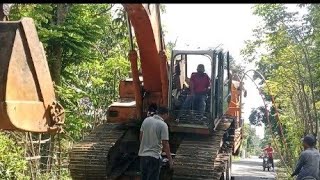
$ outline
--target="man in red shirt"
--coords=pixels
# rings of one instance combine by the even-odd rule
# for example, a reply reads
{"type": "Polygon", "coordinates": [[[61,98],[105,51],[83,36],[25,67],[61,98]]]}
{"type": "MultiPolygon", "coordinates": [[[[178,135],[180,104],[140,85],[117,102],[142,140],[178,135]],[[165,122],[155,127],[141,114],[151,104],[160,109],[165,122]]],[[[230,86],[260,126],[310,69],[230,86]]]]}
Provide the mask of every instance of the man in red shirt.
{"type": "Polygon", "coordinates": [[[199,64],[197,67],[197,72],[191,74],[190,83],[190,96],[187,97],[182,106],[182,112],[179,113],[179,115],[177,121],[181,115],[181,113],[189,108],[192,102],[193,111],[194,110],[199,112],[202,116],[205,111],[206,107],[206,103],[207,93],[210,86],[210,80],[209,76],[205,73],[205,68],[203,64],[199,64]]]}
{"type": "Polygon", "coordinates": [[[270,144],[269,142],[268,147],[267,147],[263,150],[267,153],[269,160],[272,164],[272,168],[274,169],[274,164],[273,157],[274,151],[272,147],[271,146],[271,142],[270,144]]]}
{"type": "Polygon", "coordinates": [[[192,97],[193,95],[193,109],[202,113],[206,112],[205,111],[206,105],[206,99],[208,91],[210,84],[210,80],[209,76],[205,73],[205,68],[203,64],[199,64],[197,68],[197,72],[196,73],[192,73],[190,80],[190,92],[192,97]]]}

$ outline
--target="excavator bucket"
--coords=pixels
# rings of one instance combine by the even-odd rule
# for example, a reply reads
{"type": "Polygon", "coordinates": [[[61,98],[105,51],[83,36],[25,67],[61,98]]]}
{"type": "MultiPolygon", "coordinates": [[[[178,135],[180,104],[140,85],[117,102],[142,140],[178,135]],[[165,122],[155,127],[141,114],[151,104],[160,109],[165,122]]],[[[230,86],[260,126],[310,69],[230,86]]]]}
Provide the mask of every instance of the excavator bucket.
{"type": "Polygon", "coordinates": [[[61,130],[61,126],[64,122],[64,109],[56,100],[53,83],[51,78],[47,61],[43,46],[39,40],[34,22],[31,18],[24,18],[19,21],[8,21],[0,22],[0,129],[7,130],[15,130],[46,133],[47,132],[54,133],[61,130]]]}

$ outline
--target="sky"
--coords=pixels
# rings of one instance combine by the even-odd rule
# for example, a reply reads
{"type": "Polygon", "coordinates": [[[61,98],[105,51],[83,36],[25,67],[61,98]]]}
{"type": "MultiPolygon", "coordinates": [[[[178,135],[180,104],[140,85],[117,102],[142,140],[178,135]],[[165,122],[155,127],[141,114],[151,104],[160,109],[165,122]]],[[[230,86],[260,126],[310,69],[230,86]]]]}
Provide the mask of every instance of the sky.
{"type": "MultiPolygon", "coordinates": [[[[260,19],[252,14],[252,4],[165,4],[166,8],[166,13],[161,14],[161,21],[166,32],[164,37],[166,42],[177,42],[176,49],[196,48],[205,49],[211,47],[216,47],[221,44],[221,47],[229,52],[235,58],[236,62],[244,64],[239,51],[245,47],[244,41],[250,39],[252,35],[252,31],[259,23],[260,19]]],[[[243,99],[244,104],[244,112],[243,117],[247,123],[252,108],[262,106],[263,104],[262,100],[254,84],[249,81],[245,81],[245,87],[248,93],[247,97],[243,99]]],[[[256,130],[258,136],[263,137],[264,133],[264,127],[257,127],[256,130]]],[[[255,66],[252,64],[246,66],[248,70],[255,66]]]]}

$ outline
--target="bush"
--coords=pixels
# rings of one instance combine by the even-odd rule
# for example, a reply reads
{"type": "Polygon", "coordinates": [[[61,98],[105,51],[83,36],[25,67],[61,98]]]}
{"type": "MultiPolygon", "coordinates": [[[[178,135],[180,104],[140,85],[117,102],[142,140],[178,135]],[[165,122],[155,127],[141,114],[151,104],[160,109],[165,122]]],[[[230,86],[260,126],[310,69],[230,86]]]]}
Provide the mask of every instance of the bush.
{"type": "Polygon", "coordinates": [[[17,144],[5,134],[0,132],[0,179],[30,179],[30,177],[24,175],[24,172],[27,168],[27,162],[24,157],[24,153],[23,149],[19,146],[15,145],[17,144]]]}

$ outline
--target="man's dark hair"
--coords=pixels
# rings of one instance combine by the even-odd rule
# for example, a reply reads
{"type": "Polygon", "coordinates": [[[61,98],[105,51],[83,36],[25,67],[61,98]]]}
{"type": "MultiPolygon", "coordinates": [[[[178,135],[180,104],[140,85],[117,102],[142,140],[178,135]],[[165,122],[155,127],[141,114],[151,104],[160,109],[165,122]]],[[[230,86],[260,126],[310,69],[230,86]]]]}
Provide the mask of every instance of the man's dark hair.
{"type": "Polygon", "coordinates": [[[168,113],[168,109],[165,107],[159,107],[157,111],[158,111],[158,114],[162,115],[168,113]]]}
{"type": "Polygon", "coordinates": [[[153,103],[149,105],[148,110],[149,112],[153,112],[156,113],[157,111],[157,105],[154,103],[153,103]]]}
{"type": "Polygon", "coordinates": [[[151,104],[150,104],[148,108],[148,112],[156,114],[160,114],[160,115],[168,113],[168,109],[165,107],[158,107],[157,104],[153,103],[151,104]]]}
{"type": "Polygon", "coordinates": [[[316,145],[316,141],[313,135],[308,135],[303,138],[303,142],[307,144],[308,146],[312,147],[316,145]]]}

